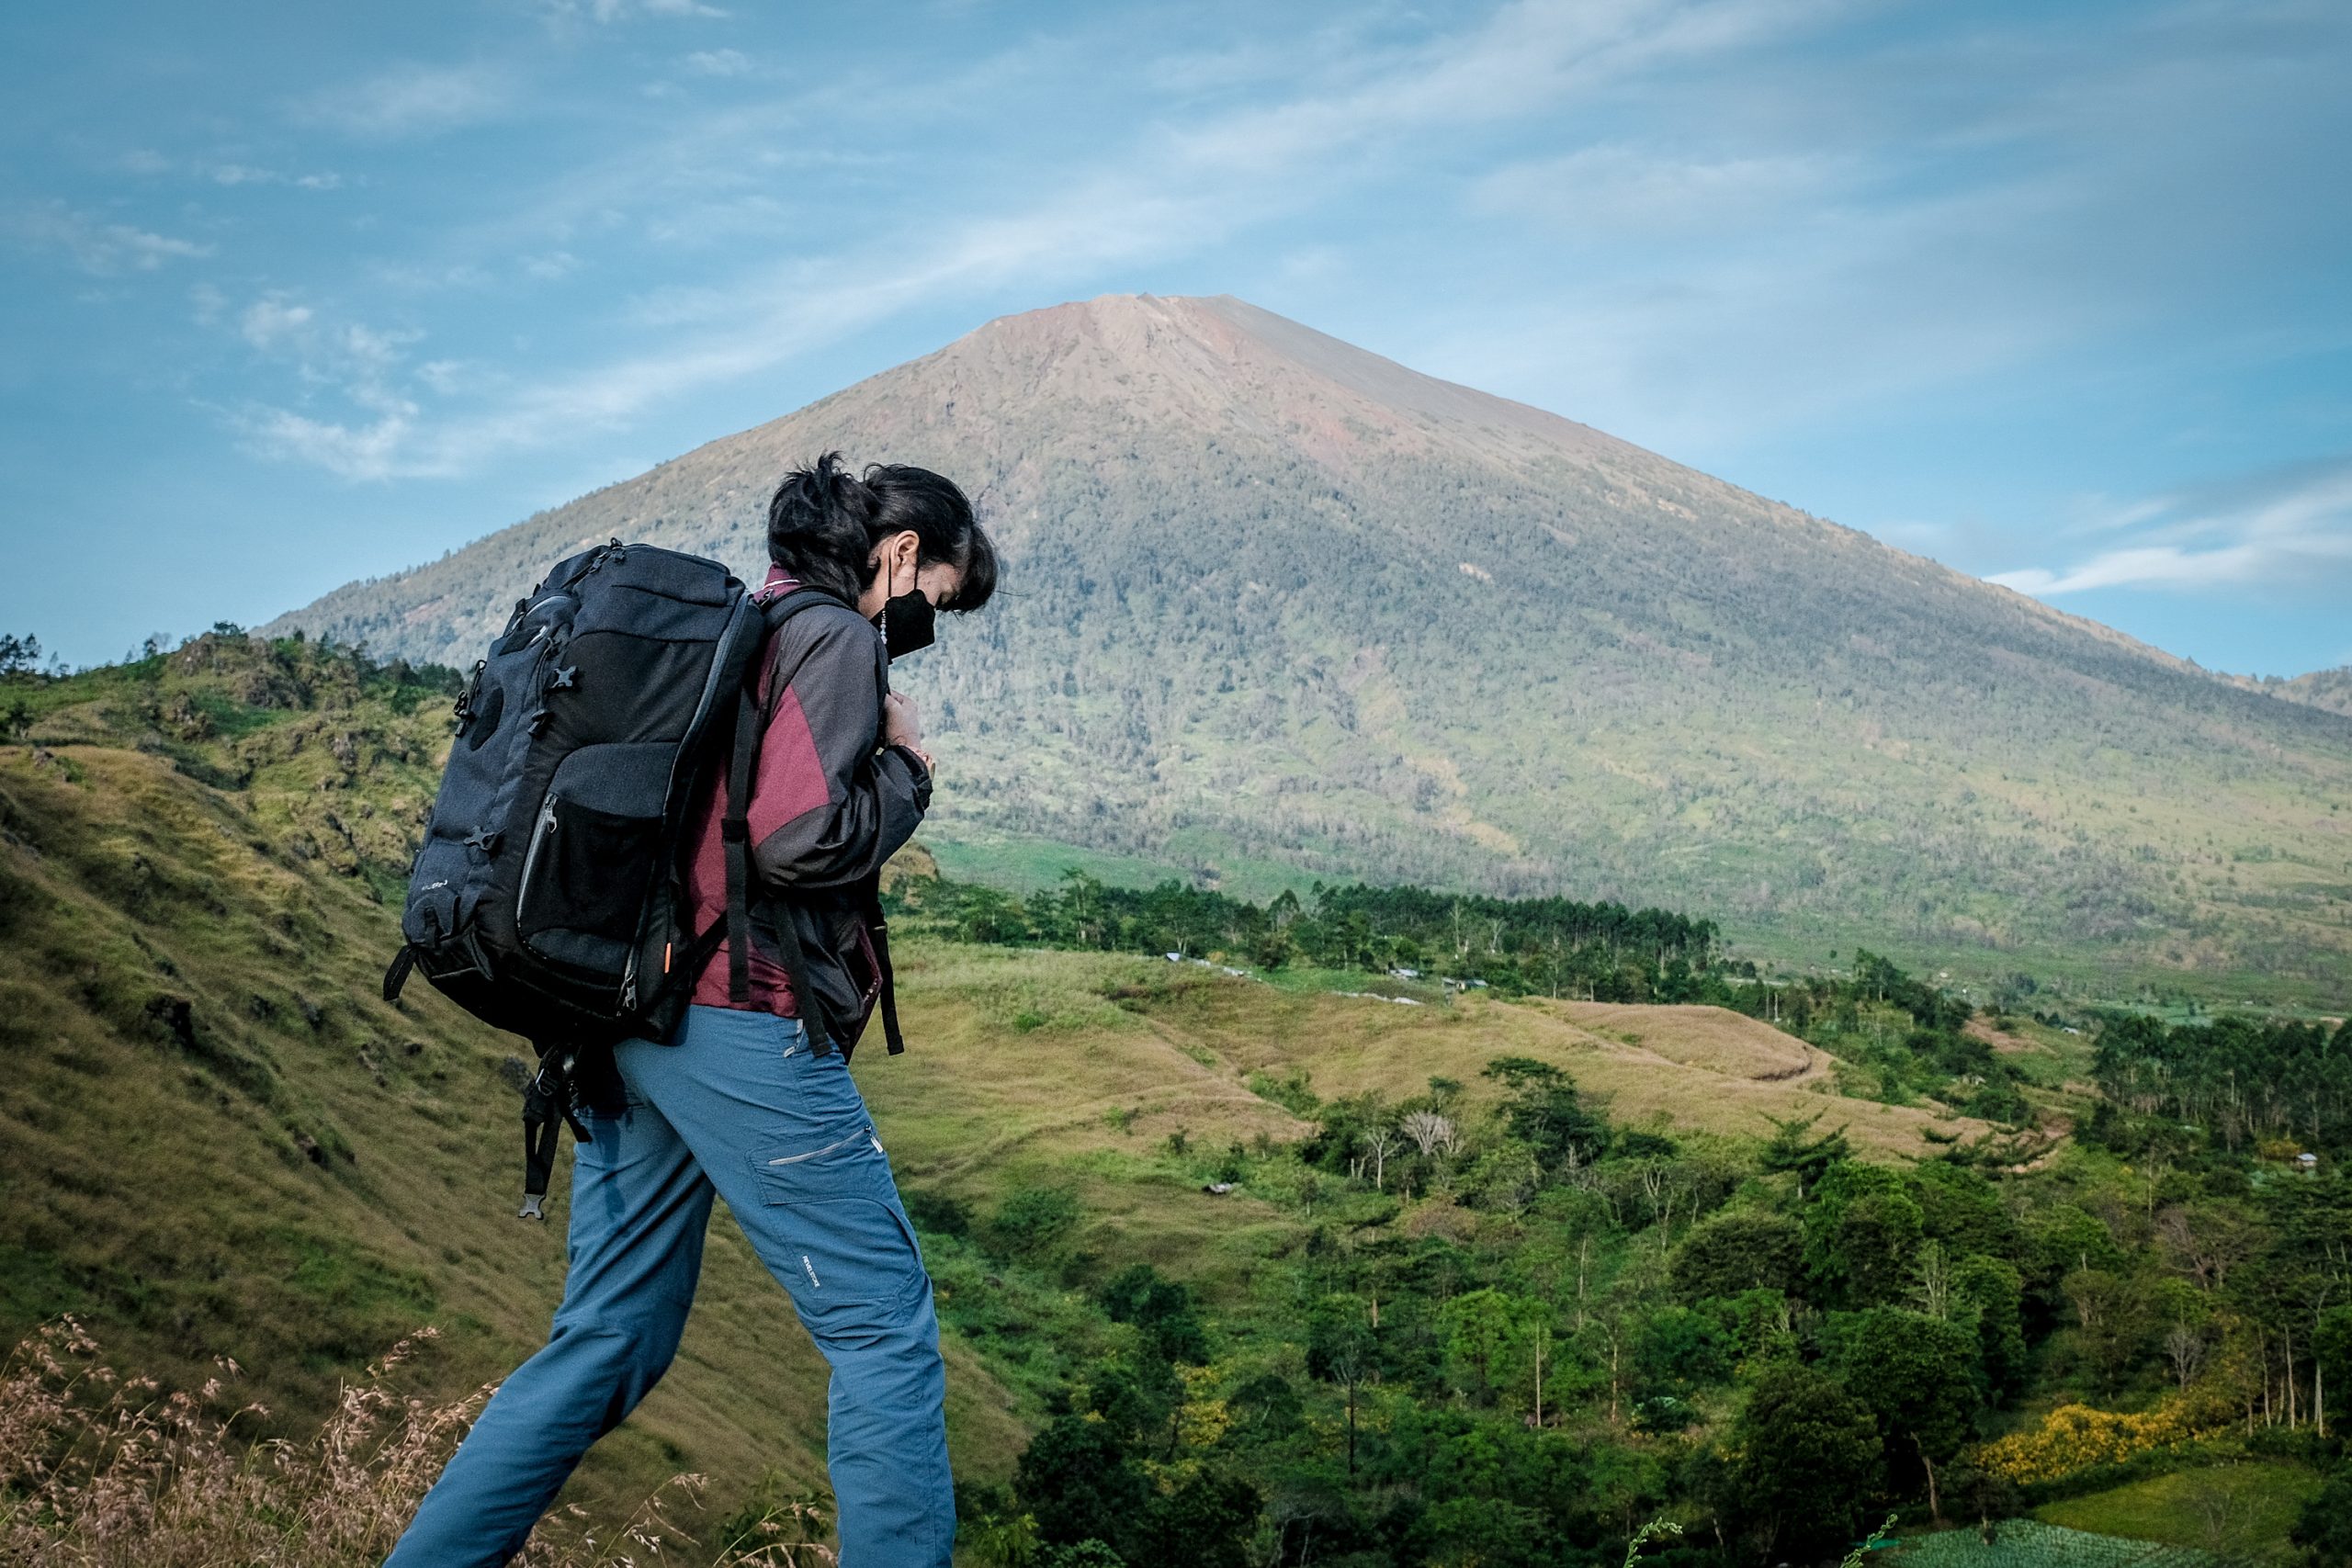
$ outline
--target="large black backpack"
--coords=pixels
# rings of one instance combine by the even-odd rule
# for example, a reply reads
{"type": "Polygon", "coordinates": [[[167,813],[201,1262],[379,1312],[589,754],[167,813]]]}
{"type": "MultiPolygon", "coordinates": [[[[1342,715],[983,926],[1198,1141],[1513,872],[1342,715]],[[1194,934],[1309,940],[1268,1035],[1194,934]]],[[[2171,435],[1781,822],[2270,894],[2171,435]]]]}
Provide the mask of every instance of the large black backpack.
{"type": "MultiPolygon", "coordinates": [[[[839,600],[806,587],[763,604],[718,562],[618,540],[562,560],[514,612],[456,705],[457,735],[412,875],[402,922],[404,944],[385,975],[384,998],[395,1001],[412,969],[476,1017],[533,1041],[541,1063],[526,1096],[526,1218],[538,1218],[560,1122],[589,1136],[572,1111],[574,1075],[620,1038],[669,1039],[720,939],[732,946],[731,990],[743,1000],[752,867],[745,815],[761,722],[756,662],[769,634],[797,612],[839,600]],[[690,931],[682,872],[688,819],[724,771],[728,909],[707,931],[690,931]]],[[[811,1040],[820,1052],[833,1045],[790,918],[772,927],[811,1040]]],[[[884,1009],[897,1046],[885,959],[884,1009]]]]}

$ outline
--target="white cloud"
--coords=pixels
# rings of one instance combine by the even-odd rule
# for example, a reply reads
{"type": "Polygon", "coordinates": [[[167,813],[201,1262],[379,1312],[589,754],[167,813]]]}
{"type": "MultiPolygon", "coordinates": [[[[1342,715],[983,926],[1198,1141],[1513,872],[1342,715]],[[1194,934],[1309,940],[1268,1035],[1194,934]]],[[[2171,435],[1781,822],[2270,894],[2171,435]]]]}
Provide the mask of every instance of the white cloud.
{"type": "MultiPolygon", "coordinates": [[[[252,403],[230,414],[250,447],[267,457],[310,463],[350,479],[382,479],[402,471],[398,454],[413,436],[423,410],[404,382],[407,348],[424,335],[414,329],[386,330],[354,321],[334,321],[281,291],[253,301],[237,318],[237,330],[246,344],[292,368],[307,407],[290,408],[252,403]],[[353,412],[339,414],[323,406],[339,402],[353,412]]],[[[415,371],[415,380],[436,391],[458,384],[458,367],[453,361],[436,361],[415,371]]]]}
{"type": "Polygon", "coordinates": [[[343,183],[341,175],[329,171],[297,175],[265,167],[232,162],[198,164],[198,173],[211,183],[224,186],[287,186],[303,189],[325,191],[338,189],[343,183]]]}
{"type": "Polygon", "coordinates": [[[1613,142],[1501,168],[1477,181],[1470,193],[1473,209],[1490,215],[1547,223],[1578,235],[1600,240],[1743,230],[1784,220],[1793,204],[1816,205],[1849,179],[1851,172],[1818,155],[1783,154],[1709,158],[1613,142]]]}
{"type": "Polygon", "coordinates": [[[356,426],[330,421],[321,421],[284,409],[259,409],[238,421],[254,447],[265,456],[304,462],[353,480],[379,480],[401,471],[396,456],[412,431],[413,409],[387,412],[374,422],[356,426]]]}
{"type": "Polygon", "coordinates": [[[551,22],[567,22],[585,18],[600,25],[609,25],[638,15],[676,17],[725,17],[729,12],[698,0],[542,0],[540,10],[551,22]]]}
{"type": "Polygon", "coordinates": [[[96,276],[113,276],[127,271],[155,271],[169,262],[206,257],[214,254],[212,244],[157,233],[129,224],[107,221],[90,213],[54,201],[14,215],[5,220],[6,231],[29,248],[64,250],[85,272],[96,276]]]}
{"type": "Polygon", "coordinates": [[[2255,487],[2251,493],[2214,498],[2159,498],[2120,510],[2132,520],[2111,527],[2136,528],[2147,536],[2059,568],[2028,567],[1993,575],[1987,580],[2041,598],[2118,586],[2194,592],[2254,584],[2308,585],[2317,580],[2352,574],[2352,463],[2330,469],[2305,471],[2255,487]]]}
{"type": "Polygon", "coordinates": [[[412,62],[396,65],[370,78],[313,92],[292,106],[297,119],[328,127],[363,140],[382,141],[433,134],[492,118],[512,108],[519,94],[518,84],[503,67],[481,62],[449,66],[412,62]]]}
{"type": "Polygon", "coordinates": [[[714,77],[738,77],[749,74],[754,68],[754,63],[749,55],[731,48],[714,51],[699,51],[686,54],[681,61],[682,65],[692,73],[714,77]]]}
{"type": "Polygon", "coordinates": [[[304,334],[315,315],[310,306],[288,303],[282,299],[273,298],[254,302],[240,318],[240,332],[248,344],[267,353],[304,334]]]}

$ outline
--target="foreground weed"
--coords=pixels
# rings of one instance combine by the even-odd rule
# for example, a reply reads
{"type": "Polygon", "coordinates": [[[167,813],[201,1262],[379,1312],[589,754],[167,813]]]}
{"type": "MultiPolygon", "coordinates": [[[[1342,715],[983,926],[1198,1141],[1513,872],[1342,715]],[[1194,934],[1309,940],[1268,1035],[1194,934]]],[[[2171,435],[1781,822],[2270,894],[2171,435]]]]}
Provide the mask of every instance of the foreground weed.
{"type": "MultiPolygon", "coordinates": [[[[100,1359],[98,1344],[70,1316],[39,1329],[0,1364],[0,1561],[40,1568],[218,1568],[263,1562],[290,1568],[355,1568],[381,1562],[492,1393],[489,1385],[460,1400],[438,1404],[397,1393],[390,1377],[435,1334],[427,1327],[403,1339],[342,1392],[334,1410],[307,1442],[251,1435],[268,1412],[255,1403],[222,1409],[224,1390],[242,1370],[226,1358],[198,1392],[164,1392],[153,1378],[122,1377],[100,1359]]],[[[659,1489],[608,1537],[576,1506],[536,1531],[516,1561],[525,1568],[632,1568],[650,1562],[687,1560],[695,1540],[672,1515],[680,1504],[698,1506],[705,1478],[684,1473],[659,1489]]],[[[713,1558],[714,1567],[802,1568],[835,1561],[827,1547],[763,1530],[713,1558]]]]}

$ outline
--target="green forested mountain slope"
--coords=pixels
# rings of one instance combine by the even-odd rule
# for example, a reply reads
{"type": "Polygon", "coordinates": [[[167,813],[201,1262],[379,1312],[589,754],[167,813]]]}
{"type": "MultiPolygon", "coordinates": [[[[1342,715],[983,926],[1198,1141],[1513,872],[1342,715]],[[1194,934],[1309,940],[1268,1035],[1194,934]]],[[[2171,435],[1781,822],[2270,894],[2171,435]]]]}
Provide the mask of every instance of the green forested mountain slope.
{"type": "Polygon", "coordinates": [[[546,565],[582,541],[619,535],[760,565],[763,501],[782,469],[823,449],[934,466],[965,480],[1007,548],[1007,587],[996,607],[904,668],[901,682],[927,704],[949,772],[938,833],[1014,834],[1261,879],[1272,869],[1705,908],[1736,937],[1812,953],[1857,940],[1913,955],[1976,948],[1987,967],[2184,968],[2268,976],[2304,996],[2342,996],[2352,955],[2352,718],[2222,680],[2144,645],[1538,411],[1426,378],[1236,300],[1111,298],[996,321],[941,351],[393,578],[350,585],[282,622],[411,656],[466,663],[546,565]]]}

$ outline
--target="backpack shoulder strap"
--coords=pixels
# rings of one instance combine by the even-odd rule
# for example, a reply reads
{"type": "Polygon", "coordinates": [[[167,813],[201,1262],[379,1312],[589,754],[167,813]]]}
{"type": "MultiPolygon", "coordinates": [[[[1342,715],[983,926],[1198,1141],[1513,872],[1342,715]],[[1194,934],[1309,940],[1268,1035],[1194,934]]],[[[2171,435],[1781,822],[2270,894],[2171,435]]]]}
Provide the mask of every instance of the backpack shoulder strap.
{"type": "MultiPolygon", "coordinates": [[[[773,637],[792,615],[823,605],[842,606],[842,600],[805,587],[762,604],[767,632],[759,657],[751,662],[738,693],[735,723],[728,770],[722,828],[727,878],[725,924],[729,952],[729,999],[741,1006],[750,1001],[750,889],[757,873],[747,823],[752,784],[765,725],[765,706],[760,691],[761,674],[772,658],[773,637]]],[[[788,918],[774,923],[774,935],[808,1035],[818,1055],[834,1048],[819,999],[806,982],[806,964],[795,923],[788,918]]]]}

